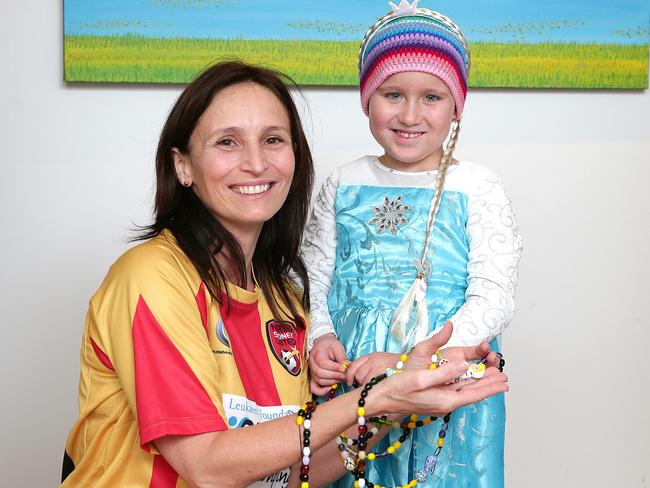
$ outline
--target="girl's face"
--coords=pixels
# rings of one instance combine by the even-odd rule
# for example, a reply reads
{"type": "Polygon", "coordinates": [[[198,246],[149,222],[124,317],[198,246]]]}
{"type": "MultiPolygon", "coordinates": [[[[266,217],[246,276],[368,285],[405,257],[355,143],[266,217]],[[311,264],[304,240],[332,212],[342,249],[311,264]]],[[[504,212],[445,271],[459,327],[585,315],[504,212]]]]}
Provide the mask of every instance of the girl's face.
{"type": "Polygon", "coordinates": [[[419,72],[403,72],[392,75],[386,79],[369,100],[369,126],[374,137],[386,152],[380,159],[384,165],[397,170],[411,172],[433,170],[438,168],[443,152],[443,144],[449,132],[455,113],[455,105],[447,85],[439,78],[431,74],[419,72]]]}
{"type": "Polygon", "coordinates": [[[173,149],[176,170],[180,181],[190,181],[193,189],[199,198],[227,230],[241,240],[257,239],[264,223],[280,209],[286,198],[292,181],[295,164],[289,117],[286,109],[274,94],[263,86],[250,82],[228,86],[217,94],[199,120],[190,138],[188,155],[173,149]]]}

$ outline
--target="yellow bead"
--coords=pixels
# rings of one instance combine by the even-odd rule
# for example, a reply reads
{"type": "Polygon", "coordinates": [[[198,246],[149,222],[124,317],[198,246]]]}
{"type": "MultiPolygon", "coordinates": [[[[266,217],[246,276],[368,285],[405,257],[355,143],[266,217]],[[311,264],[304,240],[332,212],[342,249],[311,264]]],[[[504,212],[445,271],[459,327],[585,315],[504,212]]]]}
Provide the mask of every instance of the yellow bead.
{"type": "Polygon", "coordinates": [[[359,488],[359,485],[357,480],[355,480],[353,484],[354,488],[359,488]]]}
{"type": "Polygon", "coordinates": [[[414,479],[410,483],[410,487],[415,487],[418,483],[418,481],[414,479]]]}
{"type": "Polygon", "coordinates": [[[307,410],[307,405],[305,402],[302,406],[303,411],[304,410],[307,410]]]}
{"type": "Polygon", "coordinates": [[[296,419],[296,424],[299,426],[303,425],[304,419],[302,416],[298,416],[296,419]]]}
{"type": "Polygon", "coordinates": [[[428,368],[431,370],[433,370],[437,368],[437,365],[432,363],[431,363],[428,368]]]}
{"type": "Polygon", "coordinates": [[[417,426],[416,425],[414,422],[409,422],[407,425],[408,428],[413,429],[417,426]]]}
{"type": "Polygon", "coordinates": [[[423,420],[423,424],[426,425],[427,425],[431,423],[431,419],[428,417],[424,419],[423,420]]]}
{"type": "Polygon", "coordinates": [[[338,384],[335,384],[331,386],[332,391],[333,390],[336,390],[338,388],[338,384]]]}
{"type": "Polygon", "coordinates": [[[387,451],[389,454],[393,454],[395,452],[395,448],[393,446],[389,446],[387,449],[387,451]]]}
{"type": "Polygon", "coordinates": [[[367,459],[371,461],[375,460],[376,456],[375,453],[370,453],[368,454],[367,455],[367,459]]]}
{"type": "Polygon", "coordinates": [[[365,408],[363,407],[358,407],[357,410],[357,414],[360,418],[361,417],[365,416],[365,408]]]}
{"type": "Polygon", "coordinates": [[[393,444],[396,450],[400,448],[401,446],[401,442],[399,441],[397,441],[393,444]]]}
{"type": "Polygon", "coordinates": [[[413,423],[414,422],[418,419],[418,415],[414,414],[413,413],[410,417],[410,419],[413,423]]]}
{"type": "Polygon", "coordinates": [[[437,442],[438,447],[442,447],[444,443],[444,439],[443,438],[439,438],[437,442]]]}
{"type": "Polygon", "coordinates": [[[408,358],[408,355],[404,354],[402,354],[400,358],[400,359],[402,362],[406,362],[408,358]]]}
{"type": "Polygon", "coordinates": [[[301,488],[309,488],[309,482],[301,482],[301,488]]]}

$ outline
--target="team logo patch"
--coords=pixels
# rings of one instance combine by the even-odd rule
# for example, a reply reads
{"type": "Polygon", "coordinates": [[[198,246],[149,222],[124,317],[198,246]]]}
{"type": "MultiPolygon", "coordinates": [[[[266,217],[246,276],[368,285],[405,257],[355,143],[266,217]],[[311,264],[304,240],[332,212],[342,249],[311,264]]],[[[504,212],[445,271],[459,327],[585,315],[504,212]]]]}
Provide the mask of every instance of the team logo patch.
{"type": "Polygon", "coordinates": [[[225,346],[229,348],[231,347],[230,344],[229,338],[224,326],[223,322],[220,318],[216,325],[215,329],[216,335],[219,341],[225,346]]]}
{"type": "Polygon", "coordinates": [[[302,346],[296,326],[290,322],[271,320],[266,323],[266,332],[269,345],[275,357],[291,375],[296,376],[300,375],[302,364],[302,356],[299,350],[302,346]]]}

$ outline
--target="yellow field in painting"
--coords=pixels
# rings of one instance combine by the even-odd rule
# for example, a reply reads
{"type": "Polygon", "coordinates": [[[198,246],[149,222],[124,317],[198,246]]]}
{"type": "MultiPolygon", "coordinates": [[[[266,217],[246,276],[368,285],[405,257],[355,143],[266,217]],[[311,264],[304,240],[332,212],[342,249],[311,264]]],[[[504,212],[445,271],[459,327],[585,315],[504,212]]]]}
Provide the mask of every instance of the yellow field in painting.
{"type": "MultiPolygon", "coordinates": [[[[358,42],[313,41],[235,40],[166,38],[151,38],[129,35],[125,36],[65,36],[64,75],[67,82],[168,83],[187,83],[204,67],[219,59],[240,59],[273,67],[288,74],[302,85],[356,85],[358,81],[356,63],[358,42]]],[[[640,89],[648,87],[648,45],[567,44],[563,43],[529,44],[474,42],[472,46],[472,70],[469,83],[473,87],[567,88],[617,88],[640,89]]]]}

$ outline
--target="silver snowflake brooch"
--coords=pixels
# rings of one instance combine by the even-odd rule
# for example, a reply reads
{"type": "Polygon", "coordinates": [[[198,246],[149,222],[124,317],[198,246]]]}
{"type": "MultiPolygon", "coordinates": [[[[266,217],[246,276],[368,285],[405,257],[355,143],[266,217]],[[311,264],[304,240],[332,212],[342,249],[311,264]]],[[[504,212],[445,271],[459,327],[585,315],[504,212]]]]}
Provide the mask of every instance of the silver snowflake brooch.
{"type": "Polygon", "coordinates": [[[377,207],[371,207],[374,215],[367,223],[376,226],[377,234],[381,234],[386,230],[395,236],[400,225],[408,223],[408,219],[404,217],[410,206],[402,204],[402,196],[397,196],[394,200],[390,200],[387,196],[383,196],[383,204],[377,207]]]}

